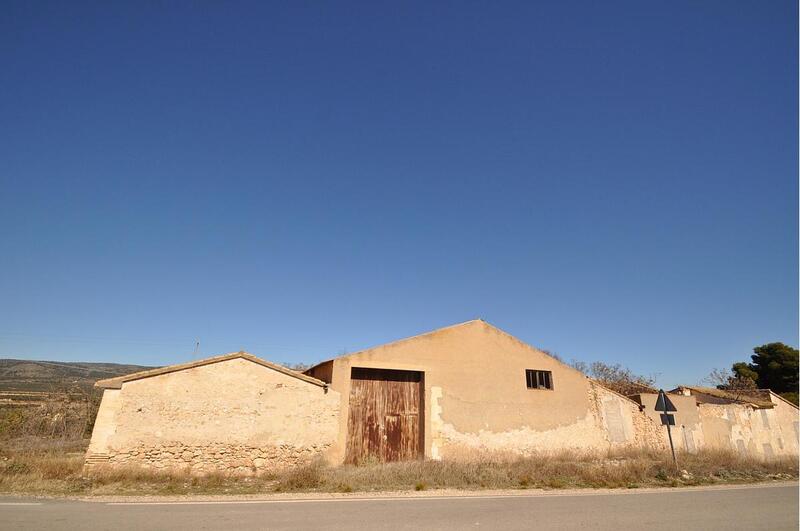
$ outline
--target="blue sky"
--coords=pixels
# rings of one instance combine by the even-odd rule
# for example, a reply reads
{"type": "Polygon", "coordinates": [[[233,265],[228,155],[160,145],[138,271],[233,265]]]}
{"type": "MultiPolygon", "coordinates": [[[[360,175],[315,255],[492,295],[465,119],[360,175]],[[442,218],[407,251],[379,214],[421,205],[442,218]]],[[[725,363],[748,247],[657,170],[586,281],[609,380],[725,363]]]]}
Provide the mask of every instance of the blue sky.
{"type": "Polygon", "coordinates": [[[198,338],[201,356],[243,349],[278,362],[315,361],[477,317],[567,359],[618,361],[641,373],[658,374],[661,386],[697,382],[713,368],[747,358],[753,346],[774,340],[798,345],[798,265],[797,4],[789,1],[421,3],[382,2],[313,4],[252,2],[126,3],[122,5],[6,2],[0,30],[0,357],[164,364],[189,360],[198,338]]]}

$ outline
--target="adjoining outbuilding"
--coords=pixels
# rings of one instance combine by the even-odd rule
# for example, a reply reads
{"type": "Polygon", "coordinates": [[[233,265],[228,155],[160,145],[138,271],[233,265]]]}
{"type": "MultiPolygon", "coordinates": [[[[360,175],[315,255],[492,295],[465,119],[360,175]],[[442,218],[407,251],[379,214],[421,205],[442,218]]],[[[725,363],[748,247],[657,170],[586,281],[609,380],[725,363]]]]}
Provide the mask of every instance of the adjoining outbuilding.
{"type": "Polygon", "coordinates": [[[319,456],[324,457],[336,443],[338,433],[339,397],[324,382],[244,352],[238,352],[185,364],[166,367],[96,382],[104,391],[85,462],[90,469],[99,465],[123,466],[132,465],[155,469],[184,469],[195,473],[222,472],[249,474],[284,468],[306,463],[319,456]]]}

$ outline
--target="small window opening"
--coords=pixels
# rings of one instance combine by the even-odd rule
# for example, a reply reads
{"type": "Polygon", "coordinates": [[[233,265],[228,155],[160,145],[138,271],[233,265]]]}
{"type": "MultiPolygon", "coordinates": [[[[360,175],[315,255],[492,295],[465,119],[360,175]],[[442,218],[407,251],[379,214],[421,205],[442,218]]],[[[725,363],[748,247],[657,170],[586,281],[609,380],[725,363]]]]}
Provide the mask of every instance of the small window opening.
{"type": "Polygon", "coordinates": [[[532,389],[544,389],[553,390],[552,374],[551,371],[547,371],[527,369],[526,372],[526,380],[527,388],[532,389]]]}

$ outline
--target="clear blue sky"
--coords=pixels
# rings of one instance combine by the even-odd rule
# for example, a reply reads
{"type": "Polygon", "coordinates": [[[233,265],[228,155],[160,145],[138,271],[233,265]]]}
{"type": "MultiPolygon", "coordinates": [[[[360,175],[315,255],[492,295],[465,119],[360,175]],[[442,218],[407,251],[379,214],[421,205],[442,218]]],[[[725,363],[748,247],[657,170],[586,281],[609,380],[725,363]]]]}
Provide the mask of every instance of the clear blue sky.
{"type": "Polygon", "coordinates": [[[792,1],[631,2],[430,3],[340,2],[320,6],[259,2],[3,3],[0,33],[0,357],[164,364],[189,360],[197,337],[201,356],[243,349],[278,362],[315,361],[479,316],[536,346],[576,359],[620,362],[641,373],[659,373],[659,384],[696,383],[713,368],[748,358],[753,346],[774,340],[798,344],[798,105],[797,4],[792,1]]]}

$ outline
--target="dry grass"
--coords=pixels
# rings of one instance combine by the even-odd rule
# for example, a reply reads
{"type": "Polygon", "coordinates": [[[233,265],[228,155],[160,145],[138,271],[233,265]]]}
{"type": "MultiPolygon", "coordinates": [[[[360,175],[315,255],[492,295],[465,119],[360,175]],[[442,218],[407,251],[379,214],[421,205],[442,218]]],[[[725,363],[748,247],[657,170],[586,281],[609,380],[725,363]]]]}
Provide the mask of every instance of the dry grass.
{"type": "Polygon", "coordinates": [[[0,449],[0,492],[27,493],[70,493],[83,491],[86,481],[81,477],[85,448],[82,441],[71,441],[63,443],[32,438],[4,442],[0,449]]]}
{"type": "Polygon", "coordinates": [[[46,393],[35,393],[38,397],[36,401],[24,402],[16,401],[17,406],[0,405],[0,444],[8,443],[13,444],[16,439],[24,439],[29,440],[35,438],[46,440],[79,441],[91,435],[101,396],[96,390],[88,391],[77,387],[65,391],[46,393]]]}
{"type": "Polygon", "coordinates": [[[611,454],[591,454],[560,452],[524,458],[497,454],[478,454],[453,461],[428,461],[331,467],[319,462],[287,472],[251,478],[234,478],[219,474],[195,478],[186,472],[157,473],[140,469],[110,469],[87,477],[83,476],[83,454],[85,441],[59,445],[36,445],[28,441],[0,447],[0,492],[26,494],[75,494],[90,495],[113,494],[249,494],[273,492],[349,492],[429,490],[446,488],[475,490],[484,489],[633,488],[659,486],[674,486],[798,479],[798,464],[796,459],[768,461],[742,457],[730,452],[707,451],[679,456],[681,468],[688,474],[679,474],[667,455],[644,451],[633,451],[611,454]]]}
{"type": "Polygon", "coordinates": [[[316,464],[277,479],[276,489],[289,491],[304,490],[337,491],[347,487],[355,491],[420,490],[449,488],[475,490],[480,489],[561,488],[633,488],[649,486],[672,486],[798,478],[797,459],[769,461],[743,458],[730,452],[706,451],[696,454],[686,454],[679,457],[682,470],[686,470],[687,474],[680,474],[667,456],[645,451],[636,451],[608,455],[561,452],[525,458],[490,454],[456,461],[428,461],[335,467],[331,468],[316,464]]]}

